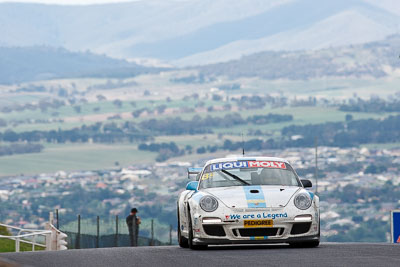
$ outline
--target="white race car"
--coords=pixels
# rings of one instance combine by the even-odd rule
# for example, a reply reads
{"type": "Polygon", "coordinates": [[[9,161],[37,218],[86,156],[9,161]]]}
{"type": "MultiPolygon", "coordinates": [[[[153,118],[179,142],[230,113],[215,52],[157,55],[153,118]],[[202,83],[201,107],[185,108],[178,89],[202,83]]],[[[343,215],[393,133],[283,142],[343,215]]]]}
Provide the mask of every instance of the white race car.
{"type": "Polygon", "coordinates": [[[319,197],[304,188],[312,187],[311,181],[300,179],[286,159],[267,157],[256,157],[250,158],[240,157],[238,158],[221,158],[208,161],[204,167],[199,169],[192,168],[188,169],[188,174],[197,174],[196,180],[188,183],[186,189],[179,195],[177,211],[178,217],[178,242],[181,247],[194,249],[205,248],[210,244],[246,244],[275,243],[288,243],[294,246],[315,247],[319,245],[320,236],[319,205],[319,197]]]}

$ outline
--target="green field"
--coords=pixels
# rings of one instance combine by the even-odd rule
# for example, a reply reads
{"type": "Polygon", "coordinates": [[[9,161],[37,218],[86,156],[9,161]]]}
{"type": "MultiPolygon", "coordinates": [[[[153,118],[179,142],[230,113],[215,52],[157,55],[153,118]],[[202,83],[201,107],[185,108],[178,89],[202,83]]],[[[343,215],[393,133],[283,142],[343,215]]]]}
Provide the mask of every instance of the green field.
{"type": "Polygon", "coordinates": [[[356,95],[363,98],[368,98],[373,95],[385,98],[398,92],[400,81],[399,77],[393,76],[395,77],[387,77],[376,79],[344,78],[323,78],[308,80],[266,80],[255,78],[240,79],[235,81],[246,85],[245,89],[250,93],[266,93],[283,95],[290,98],[295,96],[300,97],[323,97],[329,99],[333,98],[340,99],[347,99],[356,95]]]}
{"type": "MultiPolygon", "coordinates": [[[[0,238],[0,252],[15,252],[15,241],[13,240],[8,239],[4,238],[0,238]]],[[[25,243],[21,242],[20,245],[20,251],[32,251],[32,245],[25,243]]],[[[10,236],[11,235],[8,230],[5,227],[1,226],[0,227],[0,235],[10,236]]],[[[44,248],[39,246],[35,246],[35,250],[44,250],[44,248]]]]}
{"type": "MultiPolygon", "coordinates": [[[[243,78],[236,80],[229,80],[222,77],[214,82],[199,84],[174,83],[169,80],[175,76],[189,75],[190,72],[171,71],[160,75],[144,75],[131,79],[122,80],[122,82],[137,82],[137,86],[127,88],[123,87],[110,89],[86,89],[90,86],[106,84],[109,80],[103,79],[80,79],[45,81],[34,83],[49,88],[60,86],[72,92],[71,83],[82,95],[77,95],[76,104],[59,107],[58,109],[50,108],[44,112],[38,109],[7,113],[0,112],[0,118],[5,120],[10,124],[1,130],[11,129],[16,132],[39,130],[69,129],[99,122],[110,122],[107,118],[117,115],[122,115],[122,120],[112,120],[116,122],[133,121],[137,122],[153,118],[162,119],[166,117],[175,117],[179,116],[183,119],[191,119],[194,115],[207,116],[223,116],[228,113],[239,112],[243,118],[250,115],[271,113],[290,114],[295,116],[294,124],[318,123],[328,121],[339,121],[343,119],[346,113],[338,111],[335,107],[285,107],[277,109],[266,108],[237,111],[185,112],[157,115],[151,114],[137,118],[132,117],[131,112],[139,109],[146,108],[153,112],[159,105],[164,105],[168,108],[190,107],[195,108],[200,101],[205,103],[205,107],[215,106],[220,107],[226,104],[236,106],[236,102],[212,101],[210,89],[224,84],[241,83],[241,90],[223,91],[223,98],[239,97],[243,95],[256,94],[270,94],[276,96],[283,96],[292,99],[296,97],[298,99],[312,97],[341,100],[357,96],[368,98],[373,95],[385,98],[398,92],[400,78],[394,76],[389,78],[373,79],[359,79],[351,78],[345,79],[333,78],[306,80],[266,80],[255,78],[243,78]],[[25,120],[49,120],[47,119],[64,120],[64,122],[40,123],[29,123],[25,120]],[[197,92],[200,96],[198,100],[190,98],[186,101],[182,98],[190,96],[197,92]],[[103,101],[96,101],[97,95],[106,95],[109,100],[103,101]],[[119,98],[123,103],[121,107],[117,107],[112,101],[119,98]],[[144,89],[152,92],[150,96],[143,96],[144,89]],[[76,112],[73,106],[81,106],[81,112],[76,112]],[[18,121],[17,125],[9,123],[12,121],[18,121]],[[84,99],[89,102],[80,102],[79,99],[84,99]],[[171,97],[171,101],[166,101],[167,97],[171,97]],[[131,106],[132,101],[137,106],[131,106]]],[[[37,93],[25,92],[0,94],[0,104],[21,104],[35,102],[41,99],[48,99],[57,98],[67,102],[67,98],[60,98],[49,91],[37,93]]],[[[272,126],[271,130],[278,129],[288,124],[276,124],[250,128],[268,130],[272,126]]],[[[385,114],[364,114],[352,113],[355,119],[370,117],[376,118],[385,114]]],[[[247,132],[246,128],[233,129],[230,133],[247,132]]],[[[119,80],[110,80],[115,83],[119,80]]]]}
{"type": "MultiPolygon", "coordinates": [[[[274,113],[277,114],[289,114],[293,116],[293,120],[288,122],[274,123],[262,125],[251,125],[253,124],[235,126],[229,129],[215,129],[215,133],[231,134],[235,135],[246,134],[249,129],[260,130],[272,135],[276,134],[275,132],[280,130],[284,127],[291,125],[296,125],[315,124],[327,122],[336,122],[345,121],[345,117],[347,114],[351,114],[354,120],[365,119],[371,118],[376,119],[386,117],[395,113],[384,113],[378,114],[372,113],[350,112],[344,112],[332,107],[286,107],[278,109],[264,109],[262,114],[274,113]]],[[[256,114],[260,114],[259,110],[256,114]]]]}
{"type": "MultiPolygon", "coordinates": [[[[9,175],[24,174],[50,173],[62,170],[66,171],[83,170],[89,170],[113,168],[121,166],[127,166],[137,163],[150,163],[155,161],[157,153],[145,151],[138,151],[137,144],[116,144],[112,145],[100,144],[45,144],[45,148],[41,153],[31,154],[23,154],[0,157],[0,163],[2,167],[0,173],[0,177],[9,175]]],[[[367,113],[351,113],[339,111],[335,108],[311,107],[286,107],[279,109],[274,109],[268,108],[253,110],[247,110],[238,113],[244,118],[251,115],[272,113],[283,114],[290,114],[294,117],[293,121],[287,122],[258,125],[251,124],[241,125],[229,128],[213,128],[214,134],[185,135],[175,136],[162,136],[156,137],[155,142],[174,142],[182,148],[189,145],[193,148],[194,154],[171,160],[194,160],[205,156],[204,154],[200,155],[195,154],[198,147],[205,146],[221,146],[226,138],[235,141],[240,141],[242,132],[246,140],[256,138],[268,139],[273,136],[279,136],[280,131],[283,127],[295,124],[299,125],[328,122],[344,121],[346,114],[352,114],[354,119],[359,119],[372,118],[376,119],[388,116],[390,113],[377,114],[367,113]],[[248,136],[249,129],[262,131],[262,136],[248,136]]],[[[209,115],[222,117],[230,112],[213,112],[199,114],[203,116],[209,115]]],[[[68,124],[71,127],[79,126],[79,122],[68,124]]],[[[58,125],[54,123],[45,125],[55,127],[58,125]]],[[[35,129],[33,126],[31,130],[35,129]]]]}
{"type": "MultiPolygon", "coordinates": [[[[191,75],[193,71],[181,71],[177,70],[159,74],[143,75],[126,80],[106,79],[69,79],[36,82],[31,84],[42,85],[47,88],[47,92],[11,92],[18,87],[0,87],[0,105],[32,103],[36,103],[41,99],[60,99],[66,101],[70,98],[60,98],[54,88],[62,87],[75,97],[77,105],[81,106],[81,112],[77,113],[73,106],[67,105],[56,109],[50,108],[44,112],[38,110],[6,113],[0,112],[0,118],[7,121],[7,127],[0,128],[1,133],[8,129],[18,132],[40,130],[69,129],[98,122],[107,123],[114,122],[118,124],[128,121],[137,123],[154,118],[180,117],[185,120],[190,120],[196,115],[204,118],[210,116],[223,118],[226,114],[238,113],[244,119],[252,115],[281,114],[291,114],[294,120],[288,122],[272,123],[263,125],[247,124],[226,128],[212,128],[213,134],[169,136],[156,136],[154,142],[174,142],[182,149],[189,145],[196,151],[197,147],[206,146],[222,145],[225,139],[240,141],[242,133],[246,140],[257,138],[268,139],[272,137],[278,137],[282,128],[291,125],[300,125],[344,121],[346,114],[351,114],[355,120],[370,118],[376,119],[386,117],[395,113],[360,113],[339,111],[337,107],[325,106],[307,107],[292,107],[272,108],[268,105],[260,108],[238,110],[237,101],[212,101],[215,87],[226,84],[241,83],[241,90],[219,91],[224,100],[254,94],[263,95],[268,94],[285,97],[291,100],[312,97],[334,100],[338,103],[343,100],[358,96],[368,98],[374,94],[384,98],[397,92],[400,84],[400,78],[394,76],[378,79],[333,78],[306,80],[266,80],[255,78],[243,78],[232,80],[222,77],[208,83],[199,83],[189,84],[172,82],[171,79],[191,75]],[[204,103],[203,111],[196,112],[183,112],[177,109],[175,113],[156,114],[152,113],[134,119],[131,112],[143,108],[153,111],[162,105],[171,108],[189,107],[196,108],[200,101],[204,103]],[[109,84],[128,84],[134,81],[135,85],[116,88],[100,89],[93,86],[109,84]],[[221,107],[229,103],[233,108],[229,111],[204,111],[208,107],[221,107]],[[63,119],[65,122],[35,123],[31,120],[63,119]],[[121,107],[116,106],[112,101],[119,98],[123,103],[121,107]],[[109,120],[108,118],[117,114],[122,116],[122,119],[109,120]],[[106,96],[107,100],[97,101],[98,94],[106,96]],[[200,96],[196,101],[191,96],[196,93],[200,96]],[[256,130],[262,131],[257,135],[249,135],[256,130]],[[144,90],[151,92],[145,96],[144,90]]],[[[137,144],[45,144],[45,149],[39,154],[22,154],[0,157],[0,177],[8,175],[50,173],[58,171],[91,170],[127,166],[137,163],[154,163],[158,153],[137,150],[137,144]]],[[[168,160],[194,160],[215,154],[194,154],[168,160]]],[[[219,152],[218,157],[228,152],[219,152]]],[[[397,144],[391,144],[387,147],[392,147],[397,144]]],[[[381,145],[374,145],[378,147],[385,147],[381,145]]]]}
{"type": "MultiPolygon", "coordinates": [[[[6,239],[0,238],[0,253],[3,252],[15,252],[15,241],[13,240],[6,239]]],[[[20,243],[20,251],[32,251],[32,245],[24,243],[20,243]]],[[[39,246],[35,246],[35,250],[44,250],[44,248],[39,246]]]]}
{"type": "Polygon", "coordinates": [[[83,170],[108,169],[117,167],[115,163],[118,162],[120,166],[127,166],[138,163],[154,162],[155,158],[158,154],[145,151],[138,151],[136,145],[128,144],[107,145],[99,144],[66,144],[64,145],[46,145],[45,149],[40,153],[12,155],[13,156],[0,157],[0,167],[1,165],[0,177],[3,176],[19,174],[33,174],[54,172],[62,170],[66,171],[83,170]]]}
{"type": "MultiPolygon", "coordinates": [[[[179,116],[185,119],[190,119],[197,113],[193,112],[188,113],[160,114],[150,114],[136,118],[133,117],[131,113],[136,110],[146,108],[153,112],[159,106],[164,105],[168,108],[195,107],[197,102],[192,99],[187,101],[179,100],[168,102],[164,100],[144,101],[134,101],[136,105],[134,108],[131,104],[131,101],[124,101],[121,107],[117,107],[111,101],[106,101],[91,103],[83,103],[78,105],[81,107],[81,112],[77,113],[72,106],[63,106],[57,109],[51,108],[44,112],[37,110],[14,111],[9,113],[0,113],[0,118],[5,120],[10,123],[5,129],[11,129],[17,132],[39,130],[56,130],[60,128],[65,130],[81,126],[84,124],[88,125],[93,124],[99,121],[104,122],[111,122],[107,118],[117,115],[122,115],[126,118],[113,120],[111,121],[116,122],[133,121],[138,122],[153,118],[162,119],[168,117],[175,117],[179,116]],[[47,119],[58,120],[62,119],[65,122],[39,123],[29,123],[24,121],[29,120],[45,120],[47,119]],[[20,121],[18,125],[11,124],[11,121],[20,121]],[[95,111],[96,107],[100,110],[95,111]],[[57,115],[53,115],[56,111],[57,115]]],[[[223,103],[212,101],[204,101],[206,107],[222,105],[223,103]]],[[[204,116],[209,115],[218,115],[220,112],[211,112],[209,113],[199,113],[198,115],[204,116]]]]}

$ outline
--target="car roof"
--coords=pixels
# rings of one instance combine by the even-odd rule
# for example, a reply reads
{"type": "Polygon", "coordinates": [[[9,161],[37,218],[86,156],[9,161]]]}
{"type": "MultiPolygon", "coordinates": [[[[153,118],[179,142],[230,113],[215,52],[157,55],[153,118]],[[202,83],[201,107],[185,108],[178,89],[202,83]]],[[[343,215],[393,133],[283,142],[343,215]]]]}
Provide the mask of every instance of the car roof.
{"type": "Polygon", "coordinates": [[[240,157],[234,157],[218,158],[207,161],[205,165],[206,166],[213,163],[227,162],[238,161],[275,161],[284,162],[288,164],[290,163],[285,159],[276,157],[254,156],[256,157],[254,157],[246,156],[242,157],[238,156],[240,157]]]}

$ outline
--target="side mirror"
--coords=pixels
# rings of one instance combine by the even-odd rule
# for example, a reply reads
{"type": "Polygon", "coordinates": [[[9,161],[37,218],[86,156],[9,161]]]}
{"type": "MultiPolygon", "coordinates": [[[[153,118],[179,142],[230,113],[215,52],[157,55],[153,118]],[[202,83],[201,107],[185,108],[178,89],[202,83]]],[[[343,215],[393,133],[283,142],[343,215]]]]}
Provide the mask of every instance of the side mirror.
{"type": "Polygon", "coordinates": [[[198,181],[192,181],[188,183],[186,187],[186,190],[191,190],[196,191],[198,186],[198,181]]]}
{"type": "Polygon", "coordinates": [[[303,184],[304,188],[311,188],[312,186],[312,182],[310,180],[302,179],[301,182],[303,184]]]}
{"type": "Polygon", "coordinates": [[[192,179],[190,178],[194,176],[192,175],[196,175],[196,180],[200,180],[198,179],[199,177],[197,176],[199,176],[202,170],[202,168],[188,168],[187,171],[188,175],[188,179],[192,179]]]}

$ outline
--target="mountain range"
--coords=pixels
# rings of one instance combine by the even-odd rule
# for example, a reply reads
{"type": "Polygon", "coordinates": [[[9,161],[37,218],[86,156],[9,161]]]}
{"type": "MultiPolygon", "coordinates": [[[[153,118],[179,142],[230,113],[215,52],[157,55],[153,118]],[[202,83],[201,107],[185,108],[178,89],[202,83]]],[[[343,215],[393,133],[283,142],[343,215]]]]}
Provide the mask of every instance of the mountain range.
{"type": "Polygon", "coordinates": [[[400,35],[392,35],[381,41],[377,41],[364,44],[353,45],[331,48],[326,48],[310,51],[306,50],[294,51],[266,51],[244,56],[240,59],[194,67],[201,73],[198,75],[213,77],[224,76],[232,79],[236,79],[240,77],[256,77],[268,80],[282,79],[303,80],[326,77],[357,78],[363,77],[374,78],[379,78],[387,76],[398,76],[400,68],[399,57],[400,35]]]}
{"type": "Polygon", "coordinates": [[[115,59],[102,55],[98,55],[88,52],[72,52],[62,48],[58,48],[39,46],[34,46],[30,47],[0,47],[0,84],[14,84],[29,81],[44,80],[60,78],[93,77],[110,77],[119,78],[132,77],[140,74],[157,72],[158,68],[149,68],[119,59],[115,59]]]}
{"type": "Polygon", "coordinates": [[[123,3],[82,6],[70,6],[18,3],[0,3],[0,46],[7,47],[41,46],[62,47],[75,52],[88,51],[122,59],[152,58],[178,66],[202,65],[235,59],[258,52],[270,50],[277,51],[311,50],[377,41],[400,31],[400,4],[393,0],[339,0],[331,1],[309,0],[206,0],[177,1],[148,0],[123,3]]]}

